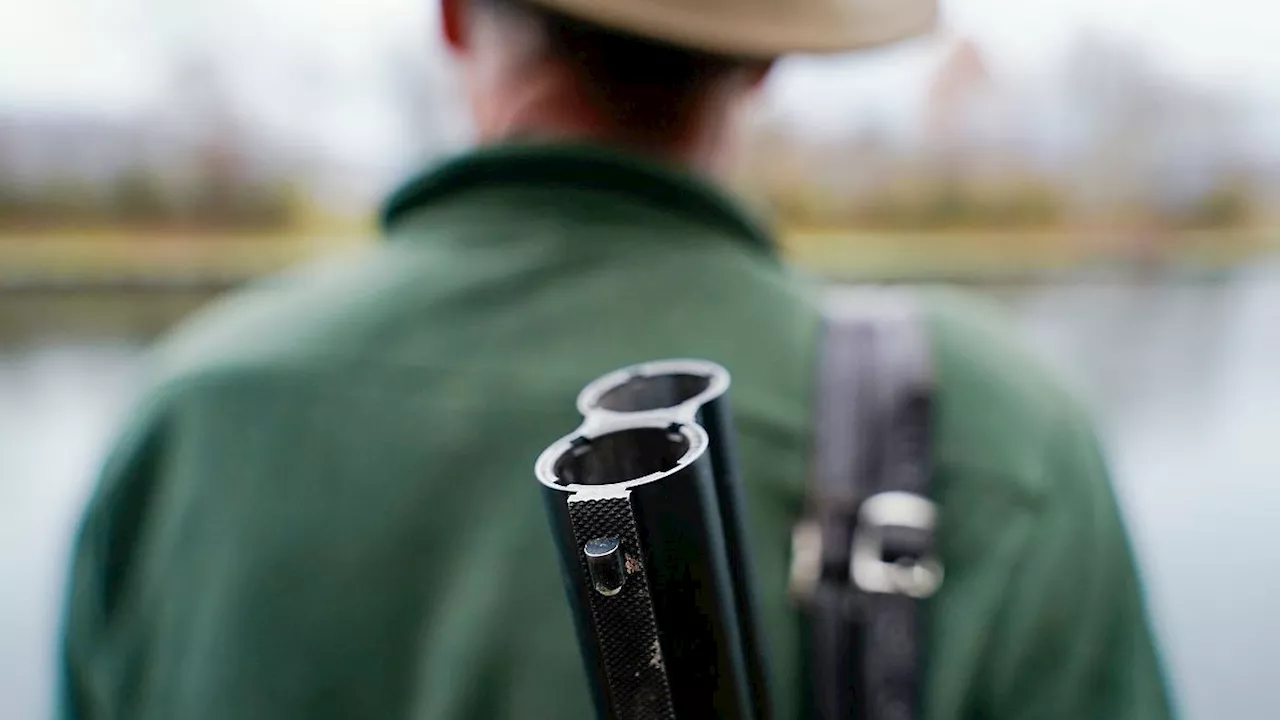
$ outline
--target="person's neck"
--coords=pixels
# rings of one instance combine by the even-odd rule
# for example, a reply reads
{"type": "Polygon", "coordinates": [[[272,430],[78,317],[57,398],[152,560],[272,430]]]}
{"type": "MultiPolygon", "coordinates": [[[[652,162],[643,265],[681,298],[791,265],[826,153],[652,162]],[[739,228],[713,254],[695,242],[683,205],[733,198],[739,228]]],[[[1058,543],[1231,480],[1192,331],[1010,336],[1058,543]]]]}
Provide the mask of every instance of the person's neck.
{"type": "Polygon", "coordinates": [[[698,138],[699,133],[691,131],[661,135],[634,131],[617,125],[612,118],[605,117],[568,82],[551,77],[539,82],[526,83],[505,98],[482,129],[480,141],[483,145],[522,140],[594,143],[641,155],[696,171],[709,173],[713,171],[713,155],[698,138]]]}

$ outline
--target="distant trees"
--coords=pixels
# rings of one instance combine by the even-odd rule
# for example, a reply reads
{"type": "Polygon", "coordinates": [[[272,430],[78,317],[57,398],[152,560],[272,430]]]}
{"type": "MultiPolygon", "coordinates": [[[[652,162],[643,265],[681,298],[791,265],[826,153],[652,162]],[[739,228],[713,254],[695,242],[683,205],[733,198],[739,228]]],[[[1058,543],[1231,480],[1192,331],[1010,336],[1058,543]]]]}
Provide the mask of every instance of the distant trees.
{"type": "Polygon", "coordinates": [[[236,120],[231,99],[221,91],[216,71],[209,65],[193,59],[178,72],[160,117],[139,116],[122,123],[97,118],[33,115],[9,123],[0,118],[0,227],[18,230],[101,227],[227,231],[279,229],[291,223],[295,202],[288,166],[274,163],[270,149],[255,141],[236,120]]]}
{"type": "Polygon", "coordinates": [[[1227,180],[1219,184],[1184,211],[1175,219],[1177,224],[1190,229],[1218,229],[1244,226],[1256,215],[1257,192],[1248,180],[1227,180]]]}
{"type": "Polygon", "coordinates": [[[983,228],[1000,229],[1040,229],[1053,226],[1062,218],[1061,199],[1050,185],[1033,179],[1027,179],[993,191],[984,191],[962,180],[950,178],[924,180],[910,190],[894,194],[874,195],[864,200],[850,216],[850,224],[873,229],[926,230],[971,229],[983,228]]]}
{"type": "MultiPolygon", "coordinates": [[[[1280,193],[1250,172],[1249,150],[1239,138],[1237,113],[1229,99],[1171,76],[1123,41],[1085,33],[1068,52],[1060,73],[1031,87],[1009,84],[973,42],[961,42],[947,54],[932,81],[921,84],[919,129],[853,126],[845,132],[807,138],[780,117],[762,113],[748,134],[748,150],[734,174],[734,185],[782,224],[936,231],[951,229],[1040,229],[1072,224],[1211,229],[1241,227],[1259,218],[1265,192],[1280,193]]],[[[309,147],[308,166],[291,157],[245,122],[213,56],[189,48],[156,112],[123,121],[57,116],[0,117],[0,229],[97,226],[214,231],[279,230],[299,222],[322,167],[330,168],[325,180],[344,189],[348,174],[333,172],[323,147],[309,147]]],[[[455,84],[442,57],[434,56],[414,33],[390,42],[373,82],[386,97],[397,167],[378,171],[400,177],[426,158],[450,150],[466,135],[455,84]]]]}
{"type": "Polygon", "coordinates": [[[165,174],[144,163],[127,166],[101,179],[58,177],[43,179],[0,177],[0,229],[25,230],[117,228],[147,230],[219,231],[272,230],[289,226],[293,218],[295,203],[288,180],[218,173],[196,159],[181,174],[165,174]]]}
{"type": "Polygon", "coordinates": [[[1068,225],[1227,229],[1248,225],[1259,214],[1260,180],[1250,172],[1251,152],[1238,141],[1240,116],[1226,98],[1167,73],[1125,42],[1086,32],[1067,53],[1061,72],[1030,87],[1013,85],[993,73],[975,44],[963,40],[944,57],[932,82],[923,87],[920,129],[897,132],[891,142],[865,127],[822,139],[802,139],[776,119],[753,129],[747,159],[737,177],[737,186],[769,208],[778,221],[791,226],[831,226],[931,231],[953,229],[1044,229],[1068,225]]]}

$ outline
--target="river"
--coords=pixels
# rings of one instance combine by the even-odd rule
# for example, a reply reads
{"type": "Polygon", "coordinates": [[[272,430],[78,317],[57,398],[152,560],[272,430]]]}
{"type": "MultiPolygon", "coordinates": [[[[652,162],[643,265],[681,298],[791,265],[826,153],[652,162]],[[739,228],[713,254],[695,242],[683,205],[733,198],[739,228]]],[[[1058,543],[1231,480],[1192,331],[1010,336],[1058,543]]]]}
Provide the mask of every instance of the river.
{"type": "MultiPolygon", "coordinates": [[[[1273,610],[1280,592],[1280,546],[1271,523],[1280,516],[1280,455],[1271,444],[1280,437],[1280,263],[1245,268],[1214,279],[1091,279],[1040,285],[991,287],[983,290],[1010,308],[1031,343],[1096,410],[1106,438],[1122,499],[1147,580],[1153,612],[1185,717],[1195,720],[1263,720],[1280,708],[1280,685],[1270,677],[1280,664],[1280,615],[1273,610]]],[[[205,299],[204,295],[144,294],[126,295],[0,295],[0,719],[29,720],[49,716],[60,593],[73,523],[105,446],[139,381],[141,347],[205,299]]]]}

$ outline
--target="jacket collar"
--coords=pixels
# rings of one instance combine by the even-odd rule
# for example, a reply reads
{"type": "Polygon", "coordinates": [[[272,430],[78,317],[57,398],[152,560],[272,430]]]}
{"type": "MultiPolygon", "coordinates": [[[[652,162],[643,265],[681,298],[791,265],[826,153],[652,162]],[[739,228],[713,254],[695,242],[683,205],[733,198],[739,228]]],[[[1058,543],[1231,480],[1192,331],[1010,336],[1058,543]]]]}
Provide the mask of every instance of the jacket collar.
{"type": "Polygon", "coordinates": [[[381,213],[381,225],[386,234],[419,211],[481,189],[526,187],[544,189],[550,186],[616,193],[629,201],[647,204],[741,240],[772,255],[776,248],[769,235],[732,200],[699,178],[677,168],[604,147],[584,144],[512,144],[472,150],[408,181],[388,198],[381,213]]]}

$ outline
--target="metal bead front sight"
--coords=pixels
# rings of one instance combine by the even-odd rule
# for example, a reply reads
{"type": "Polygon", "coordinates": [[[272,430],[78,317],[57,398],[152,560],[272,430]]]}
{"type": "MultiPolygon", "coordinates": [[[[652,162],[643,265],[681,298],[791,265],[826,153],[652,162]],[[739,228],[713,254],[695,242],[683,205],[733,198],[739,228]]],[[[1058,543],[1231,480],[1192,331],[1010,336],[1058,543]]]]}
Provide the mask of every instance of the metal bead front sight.
{"type": "Polygon", "coordinates": [[[626,581],[625,563],[619,539],[614,537],[592,539],[584,546],[584,553],[594,588],[601,596],[612,597],[620,593],[626,581]]]}

